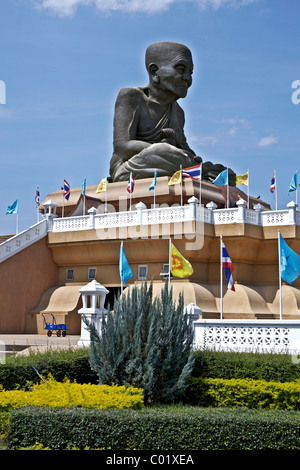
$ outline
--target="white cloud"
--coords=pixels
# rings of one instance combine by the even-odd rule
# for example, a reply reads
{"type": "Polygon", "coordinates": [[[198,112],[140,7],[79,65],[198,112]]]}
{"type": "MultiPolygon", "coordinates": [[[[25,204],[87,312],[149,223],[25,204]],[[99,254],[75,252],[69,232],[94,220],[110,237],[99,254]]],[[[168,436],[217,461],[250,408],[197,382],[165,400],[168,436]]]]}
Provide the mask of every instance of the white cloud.
{"type": "Polygon", "coordinates": [[[188,141],[189,141],[202,146],[212,146],[216,145],[217,141],[217,139],[213,136],[207,136],[199,137],[193,134],[192,134],[188,136],[188,141]]]}
{"type": "Polygon", "coordinates": [[[241,7],[261,0],[163,0],[165,1],[159,0],[35,0],[35,4],[38,9],[45,10],[61,17],[72,17],[80,6],[91,6],[101,13],[107,14],[115,11],[119,11],[125,13],[132,13],[136,12],[152,14],[155,13],[159,13],[167,10],[175,3],[185,3],[189,2],[199,6],[201,9],[212,8],[216,10],[222,7],[241,7]]]}
{"type": "Polygon", "coordinates": [[[223,124],[228,124],[233,126],[234,127],[238,126],[239,125],[246,129],[252,128],[249,122],[244,118],[239,118],[237,115],[236,117],[230,118],[224,118],[219,121],[223,124]]]}
{"type": "Polygon", "coordinates": [[[228,132],[228,134],[232,136],[236,135],[236,134],[238,130],[238,128],[234,126],[234,127],[231,128],[228,132]]]}
{"type": "Polygon", "coordinates": [[[262,137],[258,144],[258,146],[262,147],[266,147],[274,144],[278,142],[278,138],[275,137],[271,135],[263,138],[262,137]]]}

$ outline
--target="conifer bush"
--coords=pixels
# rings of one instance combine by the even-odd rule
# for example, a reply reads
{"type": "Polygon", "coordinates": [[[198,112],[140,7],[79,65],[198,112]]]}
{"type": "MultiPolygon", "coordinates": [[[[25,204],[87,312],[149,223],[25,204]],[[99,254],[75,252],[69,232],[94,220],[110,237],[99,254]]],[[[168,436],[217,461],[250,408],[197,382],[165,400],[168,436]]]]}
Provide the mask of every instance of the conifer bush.
{"type": "Polygon", "coordinates": [[[127,294],[115,299],[113,312],[109,307],[107,315],[102,318],[101,331],[97,331],[93,323],[84,320],[90,331],[91,342],[90,355],[91,368],[98,374],[99,384],[105,384],[109,385],[113,383],[120,385],[128,384],[143,389],[145,402],[172,402],[185,390],[194,365],[194,357],[192,349],[193,339],[192,325],[187,314],[184,313],[184,302],[182,294],[176,304],[173,300],[173,293],[166,282],[160,297],[153,297],[153,284],[151,280],[150,284],[146,282],[139,286],[135,285],[129,288],[127,294]]]}

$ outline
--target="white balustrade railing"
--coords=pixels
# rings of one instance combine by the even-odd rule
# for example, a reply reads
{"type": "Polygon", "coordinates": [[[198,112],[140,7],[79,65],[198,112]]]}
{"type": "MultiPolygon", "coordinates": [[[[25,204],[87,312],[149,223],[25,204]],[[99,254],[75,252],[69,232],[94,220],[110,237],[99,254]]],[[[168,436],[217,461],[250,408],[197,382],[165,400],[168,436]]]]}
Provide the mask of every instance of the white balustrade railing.
{"type": "Polygon", "coordinates": [[[213,320],[200,318],[193,323],[194,331],[194,345],[195,349],[209,349],[226,351],[245,352],[285,352],[300,354],[300,324],[299,320],[247,320],[213,320]]]}
{"type": "Polygon", "coordinates": [[[275,211],[267,211],[261,212],[262,225],[265,226],[289,225],[291,222],[289,218],[289,211],[287,210],[279,210],[275,211]]]}
{"type": "Polygon", "coordinates": [[[296,211],[296,206],[289,207],[285,210],[269,211],[260,206],[255,209],[247,209],[245,201],[238,202],[237,207],[225,209],[217,209],[215,203],[208,204],[207,207],[200,206],[195,198],[191,198],[188,205],[182,206],[177,205],[165,207],[158,207],[149,209],[142,203],[137,204],[135,210],[120,212],[111,212],[102,214],[98,214],[94,207],[88,216],[83,216],[60,218],[54,218],[52,231],[57,232],[87,230],[92,228],[99,229],[104,228],[121,227],[182,222],[194,220],[205,223],[218,225],[225,224],[245,223],[254,225],[269,226],[279,226],[295,224],[300,226],[300,213],[296,211]]]}
{"type": "Polygon", "coordinates": [[[38,223],[32,226],[28,229],[10,238],[1,244],[0,245],[0,262],[4,261],[15,254],[39,240],[47,235],[47,220],[43,220],[38,223]]]}
{"type": "Polygon", "coordinates": [[[217,225],[243,223],[261,226],[273,226],[300,225],[300,214],[297,210],[297,205],[293,202],[289,203],[286,210],[265,210],[259,203],[254,210],[246,207],[246,201],[238,201],[236,207],[232,208],[218,209],[216,205],[212,202],[205,207],[199,205],[196,198],[192,196],[187,205],[181,206],[177,205],[158,207],[149,209],[141,202],[136,205],[134,210],[101,214],[97,214],[97,209],[91,208],[88,215],[72,217],[58,218],[55,213],[50,212],[44,215],[44,220],[0,244],[0,262],[4,260],[43,237],[49,232],[64,232],[97,229],[159,224],[182,223],[190,221],[217,225]]]}
{"type": "Polygon", "coordinates": [[[86,230],[91,228],[89,222],[91,217],[87,216],[75,216],[77,217],[73,217],[57,218],[53,219],[53,231],[56,232],[75,231],[82,230],[86,230]]]}

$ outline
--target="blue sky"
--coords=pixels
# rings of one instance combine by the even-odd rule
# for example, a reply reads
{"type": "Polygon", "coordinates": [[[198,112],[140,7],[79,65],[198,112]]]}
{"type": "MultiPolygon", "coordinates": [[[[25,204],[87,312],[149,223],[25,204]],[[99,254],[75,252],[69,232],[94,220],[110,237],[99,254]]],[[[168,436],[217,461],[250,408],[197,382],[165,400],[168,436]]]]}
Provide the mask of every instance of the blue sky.
{"type": "Polygon", "coordinates": [[[190,145],[204,159],[230,166],[238,173],[250,172],[250,193],[265,200],[275,207],[275,200],[269,189],[271,177],[276,168],[278,191],[278,209],[284,209],[292,197],[287,194],[293,173],[299,169],[300,145],[300,105],[292,103],[292,83],[300,78],[299,0],[60,0],[0,0],[0,80],[6,84],[6,104],[0,104],[0,155],[1,161],[0,234],[14,233],[16,226],[15,215],[5,215],[7,206],[19,198],[19,231],[24,230],[36,222],[35,191],[39,184],[42,202],[51,191],[59,190],[65,177],[72,187],[80,187],[85,177],[88,185],[97,184],[108,172],[112,149],[112,126],[114,102],[119,89],[125,86],[145,86],[148,80],[144,64],[144,51],[149,44],[163,39],[185,43],[192,51],[195,67],[192,86],[187,97],[179,102],[187,115],[185,131],[190,145]]]}

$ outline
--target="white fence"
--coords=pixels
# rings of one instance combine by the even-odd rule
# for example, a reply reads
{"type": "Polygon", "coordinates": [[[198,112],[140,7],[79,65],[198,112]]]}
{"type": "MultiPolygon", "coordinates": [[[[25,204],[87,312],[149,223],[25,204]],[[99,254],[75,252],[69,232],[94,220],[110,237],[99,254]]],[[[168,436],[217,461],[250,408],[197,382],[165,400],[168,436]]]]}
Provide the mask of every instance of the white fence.
{"type": "Polygon", "coordinates": [[[204,207],[199,205],[197,199],[192,197],[185,206],[180,206],[176,205],[172,206],[149,209],[141,202],[135,206],[137,208],[131,211],[115,212],[111,212],[104,214],[98,214],[95,208],[89,209],[89,215],[53,219],[53,232],[60,232],[107,228],[136,226],[141,225],[162,224],[179,222],[196,221],[215,225],[222,224],[247,223],[254,225],[269,226],[300,225],[300,214],[295,203],[290,203],[287,209],[274,211],[266,211],[262,206],[258,204],[255,209],[247,209],[246,202],[242,200],[237,203],[237,207],[226,209],[217,209],[215,204],[211,203],[204,207]]]}
{"type": "Polygon", "coordinates": [[[47,220],[43,220],[38,223],[32,226],[28,229],[10,238],[1,244],[0,245],[0,262],[4,261],[10,257],[14,255],[25,248],[36,242],[47,235],[47,220]]]}
{"type": "Polygon", "coordinates": [[[193,322],[194,330],[194,345],[195,349],[209,349],[226,351],[245,352],[274,352],[283,353],[300,354],[300,320],[208,320],[200,319],[193,322]]]}
{"type": "Polygon", "coordinates": [[[45,219],[17,235],[0,244],[0,263],[4,260],[43,237],[49,232],[63,232],[122,227],[131,227],[144,225],[165,224],[194,221],[210,224],[228,224],[245,223],[254,225],[269,226],[300,225],[300,214],[297,210],[297,205],[293,202],[289,203],[286,210],[266,211],[259,203],[254,210],[246,208],[246,201],[242,200],[237,202],[237,207],[226,209],[220,209],[212,202],[205,207],[201,206],[196,198],[192,197],[185,206],[176,205],[149,209],[141,202],[136,205],[134,210],[119,212],[111,212],[103,214],[98,214],[96,208],[91,208],[88,215],[72,217],[59,218],[51,212],[45,215],[45,219]]]}

